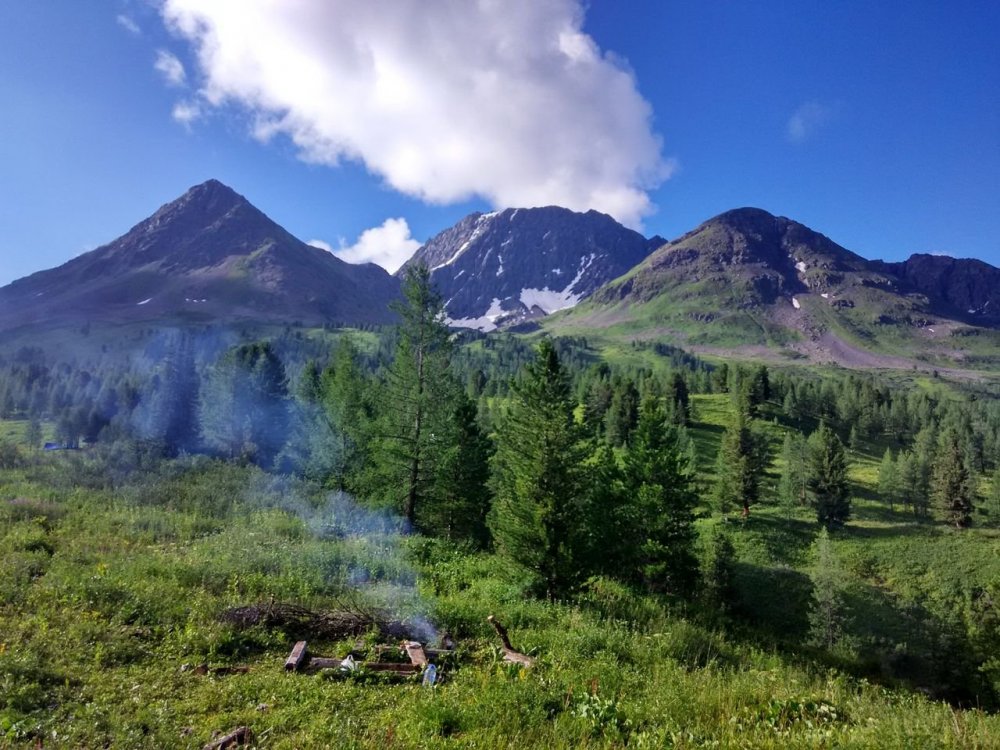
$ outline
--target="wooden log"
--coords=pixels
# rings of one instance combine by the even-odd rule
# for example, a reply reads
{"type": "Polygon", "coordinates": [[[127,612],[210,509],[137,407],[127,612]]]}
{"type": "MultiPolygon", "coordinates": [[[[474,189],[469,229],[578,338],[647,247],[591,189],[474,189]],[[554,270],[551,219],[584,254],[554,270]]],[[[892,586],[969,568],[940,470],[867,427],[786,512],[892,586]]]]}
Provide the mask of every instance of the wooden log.
{"type": "Polygon", "coordinates": [[[409,641],[402,644],[410,660],[412,665],[422,668],[427,666],[429,662],[427,655],[422,645],[418,642],[413,641],[409,641]]]}
{"type": "Polygon", "coordinates": [[[533,658],[513,648],[511,644],[507,630],[492,614],[487,619],[496,631],[501,640],[504,653],[504,660],[511,663],[519,664],[527,668],[533,667],[535,661],[533,658]]]}
{"type": "Polygon", "coordinates": [[[252,740],[253,735],[250,729],[245,726],[241,726],[227,734],[205,745],[203,750],[225,750],[228,748],[249,744],[252,740]]]}
{"type": "Polygon", "coordinates": [[[286,661],[285,666],[285,671],[297,671],[301,666],[307,655],[307,641],[299,641],[294,646],[289,656],[286,661]]]}

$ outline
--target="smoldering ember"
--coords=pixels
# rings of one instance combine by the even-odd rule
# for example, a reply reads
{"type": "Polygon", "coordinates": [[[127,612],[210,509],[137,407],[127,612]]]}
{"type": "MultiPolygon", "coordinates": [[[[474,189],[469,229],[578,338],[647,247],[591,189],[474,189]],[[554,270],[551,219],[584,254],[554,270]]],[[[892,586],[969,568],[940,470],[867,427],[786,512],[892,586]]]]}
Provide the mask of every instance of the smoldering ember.
{"type": "Polygon", "coordinates": [[[630,748],[1000,748],[1000,222],[998,112],[1000,3],[788,3],[530,2],[120,0],[110,3],[3,3],[0,10],[0,207],[0,749],[630,748]]]}

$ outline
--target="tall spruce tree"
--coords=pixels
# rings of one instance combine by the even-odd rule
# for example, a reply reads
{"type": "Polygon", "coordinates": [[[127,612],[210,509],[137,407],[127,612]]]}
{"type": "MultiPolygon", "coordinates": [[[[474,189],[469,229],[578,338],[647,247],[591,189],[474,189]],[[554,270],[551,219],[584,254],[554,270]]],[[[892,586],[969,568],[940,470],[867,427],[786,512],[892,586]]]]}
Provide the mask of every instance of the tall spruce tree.
{"type": "Polygon", "coordinates": [[[766,463],[766,446],[761,437],[753,432],[750,418],[746,410],[738,406],[722,438],[717,459],[717,471],[714,495],[719,510],[725,515],[734,506],[741,506],[743,517],[749,516],[751,506],[758,501],[761,481],[766,463]]]}
{"type": "Polygon", "coordinates": [[[974,490],[966,457],[958,433],[950,428],[941,435],[931,480],[931,499],[936,508],[942,513],[945,520],[957,528],[963,528],[971,525],[974,494],[974,490]]]}
{"type": "Polygon", "coordinates": [[[809,438],[809,473],[807,484],[813,497],[819,523],[829,530],[842,527],[850,518],[851,510],[847,472],[847,462],[844,446],[840,439],[824,422],[809,438]]]}
{"type": "Polygon", "coordinates": [[[383,385],[378,397],[378,421],[373,447],[374,482],[378,493],[386,501],[397,508],[411,524],[416,525],[424,503],[431,500],[442,464],[445,445],[440,436],[447,434],[459,388],[450,371],[451,344],[449,331],[444,322],[442,297],[432,286],[428,267],[418,264],[407,269],[402,284],[403,300],[393,305],[400,318],[398,343],[393,361],[386,371],[383,385]]]}
{"type": "Polygon", "coordinates": [[[669,423],[659,397],[648,396],[642,401],[638,424],[632,438],[632,444],[625,457],[625,503],[633,507],[632,516],[635,522],[625,541],[633,551],[633,569],[650,590],[689,594],[697,577],[697,562],[694,551],[693,511],[696,501],[687,470],[687,457],[682,454],[676,426],[669,423]]]}
{"type": "Polygon", "coordinates": [[[539,345],[535,360],[525,367],[521,378],[511,384],[512,402],[496,428],[496,450],[492,462],[492,483],[495,499],[490,518],[490,526],[499,555],[529,580],[537,591],[552,600],[567,594],[587,573],[587,494],[585,460],[586,450],[581,440],[581,429],[575,420],[569,378],[551,342],[545,340],[539,345]]]}
{"type": "Polygon", "coordinates": [[[483,434],[478,422],[476,404],[466,394],[458,394],[448,431],[440,436],[443,443],[443,454],[438,463],[432,502],[426,503],[418,516],[418,525],[450,540],[468,542],[480,548],[487,545],[489,537],[486,521],[491,502],[488,486],[491,445],[487,436],[483,434]]]}

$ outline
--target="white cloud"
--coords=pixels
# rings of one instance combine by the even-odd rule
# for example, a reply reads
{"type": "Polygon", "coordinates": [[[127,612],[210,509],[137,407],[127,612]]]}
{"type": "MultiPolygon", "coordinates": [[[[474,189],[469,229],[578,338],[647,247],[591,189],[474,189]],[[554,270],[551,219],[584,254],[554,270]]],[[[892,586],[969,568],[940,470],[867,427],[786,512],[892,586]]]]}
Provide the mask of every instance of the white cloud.
{"type": "Polygon", "coordinates": [[[162,49],[157,51],[157,55],[154,65],[155,70],[161,74],[168,85],[175,87],[179,87],[184,85],[186,81],[186,72],[184,67],[180,60],[171,52],[162,49]]]}
{"type": "Polygon", "coordinates": [[[137,36],[141,35],[141,29],[134,19],[125,14],[118,14],[115,21],[123,28],[131,34],[137,36]]]}
{"type": "Polygon", "coordinates": [[[381,226],[368,229],[361,233],[354,245],[348,246],[342,241],[339,250],[333,250],[331,246],[321,240],[312,240],[308,244],[334,252],[339,258],[350,263],[376,263],[391,273],[395,272],[403,263],[411,257],[420,246],[420,242],[412,238],[407,221],[403,218],[388,218],[381,226]]]}
{"type": "Polygon", "coordinates": [[[172,110],[172,117],[175,121],[188,128],[196,121],[202,117],[204,113],[201,104],[196,100],[183,100],[176,103],[172,110]]]}
{"type": "Polygon", "coordinates": [[[797,143],[801,143],[811,136],[820,128],[828,122],[833,112],[830,106],[814,101],[810,101],[799,106],[792,115],[787,124],[787,135],[790,140],[797,143]]]}
{"type": "Polygon", "coordinates": [[[203,79],[202,97],[213,106],[238,102],[254,115],[254,134],[263,141],[281,133],[291,138],[305,160],[334,166],[343,160],[359,161],[394,189],[432,203],[448,203],[480,196],[498,207],[558,204],[579,210],[596,208],[634,226],[653,209],[647,192],[668,177],[673,165],[662,157],[660,138],[652,131],[651,108],[638,91],[634,76],[621,60],[603,52],[583,30],[583,0],[383,0],[375,4],[369,0],[164,0],[161,11],[170,29],[193,42],[203,79]]]}

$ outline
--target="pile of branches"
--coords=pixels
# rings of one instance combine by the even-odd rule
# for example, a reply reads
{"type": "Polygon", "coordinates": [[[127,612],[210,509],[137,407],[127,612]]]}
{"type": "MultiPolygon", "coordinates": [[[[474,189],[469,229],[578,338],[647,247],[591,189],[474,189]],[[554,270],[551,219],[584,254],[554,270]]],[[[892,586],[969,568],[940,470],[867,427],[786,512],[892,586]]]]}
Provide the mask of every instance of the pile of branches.
{"type": "Polygon", "coordinates": [[[411,628],[404,622],[394,619],[386,612],[361,606],[357,603],[338,601],[333,609],[322,611],[313,610],[297,604],[270,602],[230,608],[221,613],[219,621],[243,629],[257,626],[278,629],[295,639],[308,638],[337,640],[361,636],[375,630],[384,640],[411,639],[411,628]]]}

